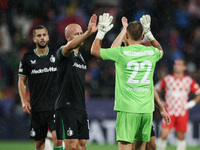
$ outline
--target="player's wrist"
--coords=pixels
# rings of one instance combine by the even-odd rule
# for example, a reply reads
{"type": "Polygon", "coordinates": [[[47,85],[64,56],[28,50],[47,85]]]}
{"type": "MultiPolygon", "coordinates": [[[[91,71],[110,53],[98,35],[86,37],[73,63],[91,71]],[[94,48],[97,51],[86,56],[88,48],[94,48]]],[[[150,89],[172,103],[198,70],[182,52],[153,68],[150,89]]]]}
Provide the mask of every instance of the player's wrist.
{"type": "Polygon", "coordinates": [[[192,100],[190,101],[186,104],[184,108],[186,109],[190,109],[194,107],[196,104],[195,100],[192,100]]]}
{"type": "Polygon", "coordinates": [[[98,31],[96,35],[96,39],[97,38],[101,40],[104,38],[105,34],[104,32],[100,31],[98,31]]]}
{"type": "Polygon", "coordinates": [[[160,110],[158,111],[162,112],[166,112],[165,108],[163,107],[162,107],[158,109],[160,110]]]}
{"type": "Polygon", "coordinates": [[[149,29],[149,31],[145,33],[145,38],[150,42],[154,40],[155,39],[151,31],[149,29]]]}
{"type": "Polygon", "coordinates": [[[192,104],[190,105],[194,107],[196,105],[196,101],[194,100],[192,100],[188,103],[192,104]]]}

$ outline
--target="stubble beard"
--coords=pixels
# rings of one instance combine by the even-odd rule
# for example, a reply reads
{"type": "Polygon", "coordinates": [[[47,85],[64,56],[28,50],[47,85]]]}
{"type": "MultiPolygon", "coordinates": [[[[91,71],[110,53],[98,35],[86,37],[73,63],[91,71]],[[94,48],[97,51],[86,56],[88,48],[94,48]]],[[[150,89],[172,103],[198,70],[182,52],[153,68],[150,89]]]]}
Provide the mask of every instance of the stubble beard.
{"type": "Polygon", "coordinates": [[[45,45],[41,45],[40,43],[37,43],[37,46],[42,49],[46,48],[48,44],[48,43],[47,41],[45,45]]]}

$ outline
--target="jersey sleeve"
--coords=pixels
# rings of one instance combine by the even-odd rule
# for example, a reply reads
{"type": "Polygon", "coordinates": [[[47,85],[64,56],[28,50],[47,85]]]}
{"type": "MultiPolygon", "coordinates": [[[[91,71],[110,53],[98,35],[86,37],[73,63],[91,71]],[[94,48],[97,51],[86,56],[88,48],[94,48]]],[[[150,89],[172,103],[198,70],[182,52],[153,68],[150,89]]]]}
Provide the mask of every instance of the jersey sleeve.
{"type": "Polygon", "coordinates": [[[26,58],[26,55],[24,55],[21,60],[19,66],[18,75],[21,76],[27,77],[29,75],[29,71],[28,62],[26,58]]]}
{"type": "Polygon", "coordinates": [[[162,58],[162,54],[160,50],[157,48],[152,46],[152,47],[154,50],[156,57],[156,61],[157,61],[162,58]]]}
{"type": "Polygon", "coordinates": [[[114,48],[100,49],[100,54],[103,60],[111,60],[117,62],[119,57],[120,51],[122,48],[123,47],[114,47],[114,48]]]}
{"type": "Polygon", "coordinates": [[[60,62],[65,61],[68,57],[69,56],[65,56],[63,53],[63,47],[61,47],[57,50],[56,54],[58,62],[60,62]]]}
{"type": "Polygon", "coordinates": [[[192,82],[190,86],[191,92],[192,92],[197,95],[200,94],[200,89],[199,85],[196,81],[192,79],[192,82]]]}
{"type": "Polygon", "coordinates": [[[166,84],[165,79],[163,77],[161,80],[157,82],[155,86],[156,90],[160,91],[165,88],[166,84]]]}

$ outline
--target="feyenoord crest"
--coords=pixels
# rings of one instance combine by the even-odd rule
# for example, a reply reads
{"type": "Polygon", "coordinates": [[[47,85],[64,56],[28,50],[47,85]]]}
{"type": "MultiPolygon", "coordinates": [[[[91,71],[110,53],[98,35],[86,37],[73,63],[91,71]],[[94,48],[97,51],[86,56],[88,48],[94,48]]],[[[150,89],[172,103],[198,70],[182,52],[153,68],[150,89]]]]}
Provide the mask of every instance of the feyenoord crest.
{"type": "Polygon", "coordinates": [[[72,131],[70,127],[67,131],[67,135],[70,136],[74,135],[73,134],[73,129],[72,131]]]}
{"type": "Polygon", "coordinates": [[[50,61],[53,63],[55,63],[55,57],[52,55],[51,54],[50,61]]]}
{"type": "Polygon", "coordinates": [[[30,134],[31,137],[35,137],[36,133],[32,127],[32,131],[31,129],[30,134]]]}

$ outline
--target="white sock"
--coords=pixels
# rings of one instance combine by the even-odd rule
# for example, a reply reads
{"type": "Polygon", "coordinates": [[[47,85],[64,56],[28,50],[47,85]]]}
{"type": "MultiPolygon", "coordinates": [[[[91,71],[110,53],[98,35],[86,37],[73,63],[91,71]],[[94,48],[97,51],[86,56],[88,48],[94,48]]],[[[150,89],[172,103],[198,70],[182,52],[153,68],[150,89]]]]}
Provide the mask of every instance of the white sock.
{"type": "Polygon", "coordinates": [[[53,150],[53,143],[51,139],[47,138],[45,140],[45,146],[44,150],[53,150]]]}
{"type": "Polygon", "coordinates": [[[65,148],[65,144],[63,139],[62,145],[64,149],[65,148]]]}
{"type": "Polygon", "coordinates": [[[177,138],[177,149],[175,150],[186,150],[186,141],[184,140],[178,140],[177,138]]]}
{"type": "Polygon", "coordinates": [[[160,138],[159,137],[157,144],[157,149],[160,150],[165,150],[166,149],[167,141],[168,140],[164,140],[160,138]]]}

